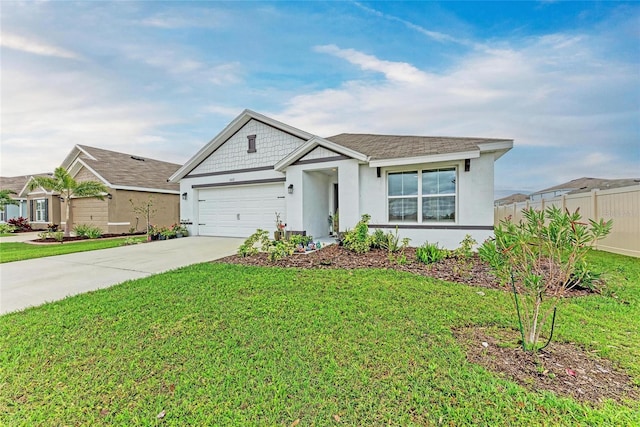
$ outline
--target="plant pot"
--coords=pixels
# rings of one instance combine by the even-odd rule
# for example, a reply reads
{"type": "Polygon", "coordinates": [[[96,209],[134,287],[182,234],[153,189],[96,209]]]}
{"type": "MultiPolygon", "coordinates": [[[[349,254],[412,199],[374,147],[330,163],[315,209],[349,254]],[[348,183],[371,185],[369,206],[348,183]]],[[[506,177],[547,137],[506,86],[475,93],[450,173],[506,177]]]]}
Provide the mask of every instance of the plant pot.
{"type": "Polygon", "coordinates": [[[274,234],[274,240],[279,241],[282,239],[282,232],[280,231],[275,231],[274,234]]]}

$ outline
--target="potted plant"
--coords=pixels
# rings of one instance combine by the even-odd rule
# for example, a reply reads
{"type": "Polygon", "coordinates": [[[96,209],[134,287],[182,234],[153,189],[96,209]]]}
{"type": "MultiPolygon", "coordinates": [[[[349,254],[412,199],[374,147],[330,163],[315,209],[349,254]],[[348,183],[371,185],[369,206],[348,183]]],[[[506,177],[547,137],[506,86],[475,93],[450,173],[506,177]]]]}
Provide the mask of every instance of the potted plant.
{"type": "Polygon", "coordinates": [[[336,209],[335,213],[331,216],[330,215],[332,230],[334,235],[337,235],[339,231],[339,213],[337,209],[336,209]]]}
{"type": "Polygon", "coordinates": [[[147,233],[148,239],[148,241],[152,241],[160,239],[159,238],[160,231],[159,230],[156,226],[149,224],[147,233]]]}
{"type": "Polygon", "coordinates": [[[185,225],[179,224],[175,223],[177,224],[173,224],[172,229],[175,233],[175,237],[179,238],[188,236],[188,231],[185,225]]]}
{"type": "Polygon", "coordinates": [[[161,240],[166,240],[175,238],[177,234],[175,230],[172,228],[167,227],[163,227],[162,231],[160,232],[161,238],[161,240]]]}
{"type": "Polygon", "coordinates": [[[287,224],[283,223],[280,217],[280,213],[276,212],[276,230],[274,233],[274,240],[278,241],[282,239],[286,225],[287,224]]]}

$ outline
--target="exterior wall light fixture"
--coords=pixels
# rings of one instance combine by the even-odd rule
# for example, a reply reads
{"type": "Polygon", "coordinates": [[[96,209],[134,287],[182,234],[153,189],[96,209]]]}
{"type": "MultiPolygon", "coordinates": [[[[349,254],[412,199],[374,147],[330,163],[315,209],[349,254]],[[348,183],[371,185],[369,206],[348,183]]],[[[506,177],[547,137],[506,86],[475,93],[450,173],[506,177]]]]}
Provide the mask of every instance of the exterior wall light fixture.
{"type": "Polygon", "coordinates": [[[288,194],[293,194],[294,187],[293,184],[290,184],[288,187],[288,194]]]}

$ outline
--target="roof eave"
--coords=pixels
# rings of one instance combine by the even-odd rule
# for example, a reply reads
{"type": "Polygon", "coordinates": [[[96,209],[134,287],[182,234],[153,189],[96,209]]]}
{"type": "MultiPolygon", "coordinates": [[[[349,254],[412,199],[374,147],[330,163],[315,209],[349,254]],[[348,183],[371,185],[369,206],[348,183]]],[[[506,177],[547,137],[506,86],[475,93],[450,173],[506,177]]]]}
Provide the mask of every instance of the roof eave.
{"type": "Polygon", "coordinates": [[[417,164],[464,160],[465,159],[476,158],[480,157],[480,150],[474,150],[472,151],[458,152],[452,153],[440,154],[421,156],[396,158],[378,159],[369,161],[369,167],[379,167],[400,166],[417,164]]]}
{"type": "Polygon", "coordinates": [[[485,142],[477,144],[481,153],[485,153],[494,152],[495,154],[494,160],[497,160],[513,148],[514,140],[503,140],[501,141],[485,142]]]}

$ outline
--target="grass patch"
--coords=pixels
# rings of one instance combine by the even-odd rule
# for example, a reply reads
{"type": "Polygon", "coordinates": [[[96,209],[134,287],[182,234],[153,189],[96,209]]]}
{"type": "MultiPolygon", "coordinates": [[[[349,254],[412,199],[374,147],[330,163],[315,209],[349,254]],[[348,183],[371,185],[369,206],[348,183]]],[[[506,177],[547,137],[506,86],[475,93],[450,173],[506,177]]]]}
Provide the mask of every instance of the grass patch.
{"type": "MultiPolygon", "coordinates": [[[[65,254],[103,249],[121,246],[127,238],[117,238],[115,239],[96,239],[78,242],[68,243],[54,243],[43,245],[36,245],[19,242],[0,242],[0,263],[10,262],[65,254]]],[[[143,242],[146,241],[146,236],[133,238],[137,241],[143,242]]]]}
{"type": "MultiPolygon", "coordinates": [[[[299,270],[216,264],[200,264],[0,317],[0,425],[289,425],[299,419],[302,425],[357,425],[640,425],[640,404],[619,405],[611,402],[595,407],[545,392],[532,392],[467,361],[450,328],[473,324],[500,327],[515,327],[510,294],[486,289],[481,297],[475,288],[392,271],[372,270],[299,270]],[[167,415],[160,421],[155,417],[163,410],[167,415]]],[[[560,312],[557,340],[574,342],[598,351],[640,378],[640,303],[640,262],[599,252],[592,256],[604,265],[622,266],[624,271],[612,271],[611,291],[631,301],[630,305],[603,295],[566,300],[560,312]]]]}

